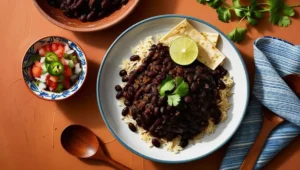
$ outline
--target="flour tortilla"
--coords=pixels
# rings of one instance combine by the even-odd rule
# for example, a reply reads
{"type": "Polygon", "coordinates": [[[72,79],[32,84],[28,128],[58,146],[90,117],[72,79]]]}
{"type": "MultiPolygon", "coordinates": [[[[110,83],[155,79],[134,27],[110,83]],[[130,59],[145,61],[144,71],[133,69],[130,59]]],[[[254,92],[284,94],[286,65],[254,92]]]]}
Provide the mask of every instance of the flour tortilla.
{"type": "Polygon", "coordinates": [[[216,48],[217,41],[216,39],[216,35],[212,33],[205,33],[197,31],[186,19],[180,23],[176,26],[169,32],[160,39],[159,40],[162,44],[170,46],[172,42],[172,41],[180,37],[188,37],[192,39],[197,43],[198,47],[199,54],[198,55],[198,61],[199,61],[207,66],[213,70],[219,65],[221,64],[226,57],[225,56],[225,55],[216,48]]]}

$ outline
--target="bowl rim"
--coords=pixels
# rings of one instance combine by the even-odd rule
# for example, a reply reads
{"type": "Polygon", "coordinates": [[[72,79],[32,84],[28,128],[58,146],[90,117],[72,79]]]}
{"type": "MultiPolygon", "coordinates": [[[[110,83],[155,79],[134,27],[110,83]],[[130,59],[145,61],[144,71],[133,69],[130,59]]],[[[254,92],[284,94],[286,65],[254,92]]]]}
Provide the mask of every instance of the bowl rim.
{"type": "Polygon", "coordinates": [[[31,44],[28,49],[24,52],[23,58],[21,62],[21,72],[23,81],[28,90],[36,96],[44,100],[49,101],[59,101],[64,100],[71,97],[72,96],[79,91],[85,82],[87,78],[88,74],[88,62],[86,56],[86,54],[82,47],[76,42],[65,37],[53,35],[51,36],[52,35],[48,36],[44,36],[31,43],[31,44]],[[25,80],[23,73],[23,67],[24,59],[30,47],[31,47],[36,43],[41,40],[46,38],[50,38],[50,37],[54,37],[63,38],[69,41],[70,41],[80,48],[80,49],[84,55],[84,58],[86,62],[86,71],[85,69],[86,75],[83,81],[81,86],[73,93],[64,98],[58,99],[59,98],[51,99],[44,98],[34,93],[29,87],[25,80]]]}
{"type": "Polygon", "coordinates": [[[127,10],[122,15],[112,22],[110,22],[106,24],[97,26],[98,27],[91,27],[87,28],[83,27],[82,28],[69,26],[64,24],[57,21],[53,18],[48,15],[40,6],[37,2],[37,0],[33,0],[34,4],[34,5],[42,15],[43,16],[49,21],[53,24],[61,28],[72,31],[79,32],[92,32],[106,29],[115,25],[120,22],[128,16],[135,8],[138,4],[140,0],[133,0],[133,5],[127,10]]]}
{"type": "Polygon", "coordinates": [[[193,161],[207,156],[214,152],[220,148],[231,139],[233,135],[234,135],[241,124],[242,121],[245,115],[249,100],[250,92],[250,86],[248,73],[247,68],[243,59],[240,53],[234,44],[224,33],[214,26],[207,22],[197,18],[189,16],[183,15],[172,14],[168,14],[166,15],[160,15],[148,18],[137,23],[133,25],[127,29],[115,39],[115,40],[109,48],[106,53],[103,59],[100,67],[98,73],[96,87],[96,92],[98,108],[99,108],[101,116],[109,130],[118,141],[126,148],[135,154],[139,155],[140,156],[149,160],[162,163],[173,164],[183,163],[193,161]],[[162,18],[179,18],[191,20],[202,23],[203,24],[209,27],[210,27],[216,31],[220,34],[223,35],[233,48],[238,55],[242,63],[242,67],[246,76],[246,90],[247,88],[246,96],[246,100],[244,110],[242,114],[242,116],[238,123],[238,125],[234,130],[232,134],[221,144],[211,151],[201,156],[196,157],[194,158],[177,161],[170,161],[162,160],[146,156],[139,151],[137,151],[132,148],[119,138],[117,134],[113,131],[106,119],[105,114],[104,116],[100,96],[100,79],[103,67],[108,56],[111,50],[119,40],[120,39],[126,34],[133,29],[144,23],[162,18]]]}

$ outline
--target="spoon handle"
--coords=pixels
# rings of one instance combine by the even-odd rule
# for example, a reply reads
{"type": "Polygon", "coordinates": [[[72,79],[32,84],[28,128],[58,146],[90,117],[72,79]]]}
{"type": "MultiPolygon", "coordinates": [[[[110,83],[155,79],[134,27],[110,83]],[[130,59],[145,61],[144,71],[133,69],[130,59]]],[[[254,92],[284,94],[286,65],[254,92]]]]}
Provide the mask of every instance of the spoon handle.
{"type": "Polygon", "coordinates": [[[121,164],[120,163],[115,161],[110,158],[106,157],[106,159],[104,161],[108,163],[113,166],[119,170],[131,170],[131,169],[121,164]]]}
{"type": "Polygon", "coordinates": [[[275,123],[270,121],[265,118],[264,119],[262,127],[262,128],[259,134],[249,151],[240,168],[240,170],[253,170],[259,156],[262,150],[266,140],[267,139],[269,134],[279,123],[275,123]]]}

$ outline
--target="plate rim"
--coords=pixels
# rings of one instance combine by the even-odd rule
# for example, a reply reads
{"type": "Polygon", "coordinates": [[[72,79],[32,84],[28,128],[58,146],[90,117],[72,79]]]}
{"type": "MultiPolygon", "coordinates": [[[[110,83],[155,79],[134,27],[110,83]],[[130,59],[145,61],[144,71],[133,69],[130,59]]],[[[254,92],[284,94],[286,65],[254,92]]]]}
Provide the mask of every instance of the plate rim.
{"type": "Polygon", "coordinates": [[[137,155],[152,161],[157,162],[170,164],[174,164],[190,162],[196,160],[203,158],[209,155],[217,150],[226,144],[233,136],[235,134],[237,130],[240,126],[243,119],[245,115],[249,100],[250,91],[250,87],[248,72],[243,58],[238,50],[232,41],[221,31],[217,28],[211,24],[203,20],[191,16],[183,15],[171,14],[168,14],[164,15],[160,15],[148,18],[138,22],[128,28],[117,37],[108,49],[103,59],[100,67],[98,72],[96,86],[96,94],[98,107],[100,112],[101,116],[109,130],[118,141],[126,148],[130,151],[137,155]],[[203,24],[209,27],[210,27],[220,34],[223,35],[233,48],[238,55],[242,63],[242,67],[246,76],[246,90],[247,88],[245,107],[240,120],[237,127],[236,127],[231,135],[218,146],[209,152],[203,155],[194,158],[177,161],[169,161],[157,159],[147,156],[138,151],[134,150],[119,138],[112,129],[106,119],[105,114],[104,116],[100,97],[100,79],[103,67],[108,56],[112,49],[115,45],[122,37],[133,29],[140,25],[153,20],[161,19],[164,18],[181,18],[191,20],[202,23],[203,24]]]}

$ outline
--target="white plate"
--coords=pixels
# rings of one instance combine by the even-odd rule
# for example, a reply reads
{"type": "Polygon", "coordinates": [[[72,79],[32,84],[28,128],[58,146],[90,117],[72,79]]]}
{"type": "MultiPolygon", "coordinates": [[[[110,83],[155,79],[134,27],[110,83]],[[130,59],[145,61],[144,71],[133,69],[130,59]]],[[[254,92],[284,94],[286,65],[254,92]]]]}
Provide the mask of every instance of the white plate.
{"type": "Polygon", "coordinates": [[[97,97],[99,109],[106,124],[109,129],[119,142],[131,151],[147,159],[159,162],[168,163],[180,163],[195,160],[203,157],[215,151],[227,142],[232,136],[240,124],[244,115],[248,101],[249,95],[249,82],[246,67],[240,54],[231,41],[227,38],[225,34],[213,26],[201,20],[187,16],[171,15],[164,15],[150,18],[142,21],[132,26],[122,33],[113,43],[108,50],[99,70],[96,89],[97,89],[97,97]],[[222,51],[227,57],[225,67],[233,78],[235,83],[233,90],[233,95],[231,98],[232,107],[228,112],[228,118],[224,123],[220,123],[217,127],[215,133],[203,138],[202,143],[198,143],[194,145],[191,144],[177,155],[164,149],[149,148],[147,143],[142,140],[139,134],[133,133],[130,131],[126,123],[121,120],[121,107],[119,107],[118,102],[115,98],[116,94],[114,86],[121,83],[121,77],[118,75],[120,70],[119,66],[122,60],[131,56],[131,49],[137,45],[142,40],[151,35],[153,36],[167,32],[185,18],[199,31],[220,33],[220,39],[218,45],[218,49],[222,51]]]}

